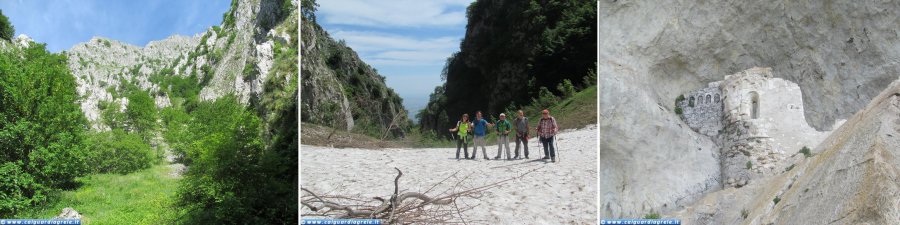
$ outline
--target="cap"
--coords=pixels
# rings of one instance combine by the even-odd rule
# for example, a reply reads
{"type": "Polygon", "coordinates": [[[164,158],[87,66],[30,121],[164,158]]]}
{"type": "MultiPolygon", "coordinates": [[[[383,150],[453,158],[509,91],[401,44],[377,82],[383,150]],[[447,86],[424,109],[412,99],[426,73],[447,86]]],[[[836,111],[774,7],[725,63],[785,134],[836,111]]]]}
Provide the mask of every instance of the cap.
{"type": "Polygon", "coordinates": [[[505,117],[506,115],[503,113],[500,114],[501,117],[505,117]]]}

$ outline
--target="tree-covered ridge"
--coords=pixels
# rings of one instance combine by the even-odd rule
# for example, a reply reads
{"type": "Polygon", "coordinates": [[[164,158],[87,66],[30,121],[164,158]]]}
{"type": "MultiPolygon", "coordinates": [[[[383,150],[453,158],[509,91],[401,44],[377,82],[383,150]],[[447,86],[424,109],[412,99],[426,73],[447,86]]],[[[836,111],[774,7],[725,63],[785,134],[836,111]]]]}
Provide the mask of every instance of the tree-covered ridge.
{"type": "Polygon", "coordinates": [[[354,50],[347,46],[343,40],[335,40],[315,22],[315,0],[303,0],[300,4],[304,7],[301,16],[303,50],[301,80],[304,93],[301,100],[302,105],[301,121],[346,130],[379,138],[399,138],[404,136],[411,126],[400,96],[391,88],[385,84],[385,77],[379,74],[377,70],[362,61],[354,50]]]}
{"type": "Polygon", "coordinates": [[[488,115],[498,114],[508,108],[518,108],[540,98],[542,88],[558,96],[564,94],[556,87],[568,79],[575,87],[583,88],[591,85],[594,78],[587,78],[596,61],[596,6],[594,1],[568,0],[537,0],[523,1],[481,0],[473,3],[467,8],[468,25],[466,35],[460,46],[461,50],[448,58],[442,76],[446,83],[436,88],[428,105],[417,116],[423,130],[443,131],[463,113],[471,114],[476,110],[482,110],[488,115]]]}

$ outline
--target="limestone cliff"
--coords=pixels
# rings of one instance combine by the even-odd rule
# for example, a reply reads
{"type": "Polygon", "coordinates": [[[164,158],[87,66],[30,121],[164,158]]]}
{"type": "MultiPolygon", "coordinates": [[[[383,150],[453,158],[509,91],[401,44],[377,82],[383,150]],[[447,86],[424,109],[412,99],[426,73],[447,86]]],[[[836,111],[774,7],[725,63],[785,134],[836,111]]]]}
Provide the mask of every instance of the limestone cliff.
{"type": "MultiPolygon", "coordinates": [[[[105,125],[98,120],[100,116],[99,102],[106,101],[121,105],[124,111],[128,100],[122,97],[125,82],[133,85],[154,95],[157,107],[165,107],[173,105],[172,86],[159,81],[171,76],[188,77],[201,86],[199,100],[211,100],[227,94],[236,94],[244,104],[256,104],[264,90],[264,85],[273,67],[276,52],[281,51],[291,42],[297,42],[297,34],[291,34],[291,30],[296,31],[296,23],[287,18],[297,19],[297,1],[259,0],[235,0],[223,20],[222,24],[190,37],[176,35],[160,41],[153,41],[142,47],[98,37],[87,42],[76,45],[66,52],[69,58],[69,66],[78,83],[78,93],[82,96],[81,107],[94,129],[106,129],[105,125]]],[[[174,104],[179,104],[185,99],[179,99],[174,104]]]]}

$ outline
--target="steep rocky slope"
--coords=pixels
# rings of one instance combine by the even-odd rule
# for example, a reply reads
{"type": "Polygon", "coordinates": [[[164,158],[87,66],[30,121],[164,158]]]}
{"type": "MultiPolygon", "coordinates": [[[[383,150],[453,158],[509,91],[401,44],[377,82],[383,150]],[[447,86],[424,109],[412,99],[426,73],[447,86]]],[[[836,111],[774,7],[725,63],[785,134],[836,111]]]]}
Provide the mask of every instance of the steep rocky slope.
{"type": "MultiPolygon", "coordinates": [[[[703,164],[681,166],[702,161],[717,160],[712,155],[686,154],[708,140],[689,129],[678,118],[673,104],[677,96],[701,88],[730,74],[757,66],[772,67],[776,77],[798,84],[802,92],[805,122],[820,131],[830,130],[837,120],[849,118],[899,75],[900,69],[897,64],[900,53],[895,46],[900,43],[895,31],[898,3],[879,1],[845,2],[823,1],[807,2],[785,1],[752,2],[732,1],[599,1],[599,47],[600,105],[601,217],[640,217],[651,211],[664,212],[691,204],[690,199],[729,198],[727,194],[703,195],[719,189],[708,185],[710,180],[697,178],[719,173],[718,168],[703,164]],[[605,163],[615,165],[645,164],[647,169],[621,168],[603,168],[605,163]],[[652,182],[653,179],[679,179],[676,183],[652,182]],[[701,137],[697,143],[685,143],[691,137],[701,137]],[[639,179],[642,186],[630,185],[639,179]]],[[[741,207],[727,212],[740,216],[741,207]]]]}
{"type": "Polygon", "coordinates": [[[301,58],[302,106],[301,121],[361,133],[379,138],[383,136],[392,137],[402,137],[405,131],[410,125],[406,110],[402,105],[402,98],[385,84],[385,77],[381,75],[373,68],[361,60],[357,54],[342,41],[333,40],[329,34],[312,19],[304,16],[301,22],[302,44],[301,58]]]}
{"type": "Polygon", "coordinates": [[[142,47],[98,37],[75,46],[65,53],[69,56],[69,66],[77,80],[79,94],[84,97],[81,107],[95,129],[106,129],[100,120],[101,102],[109,102],[121,105],[124,111],[128,100],[121,96],[126,83],[131,84],[154,95],[157,107],[164,107],[189,101],[192,96],[182,96],[176,93],[178,88],[162,81],[175,77],[188,78],[191,82],[200,84],[199,100],[211,100],[233,92],[244,104],[257,104],[275,60],[275,53],[291,42],[296,42],[297,37],[290,34],[291,26],[296,30],[296,22],[288,22],[289,11],[283,9],[284,4],[297,5],[297,1],[255,0],[236,0],[229,11],[225,13],[222,25],[213,27],[202,33],[189,37],[176,35],[160,41],[153,41],[142,47]]]}
{"type": "Polygon", "coordinates": [[[619,67],[616,72],[609,75],[600,76],[600,116],[599,184],[600,214],[601,218],[619,217],[638,217],[649,213],[676,209],[680,205],[689,204],[703,194],[720,188],[719,159],[719,149],[710,138],[694,132],[674,113],[656,102],[651,92],[636,84],[640,82],[633,71],[619,67]]]}

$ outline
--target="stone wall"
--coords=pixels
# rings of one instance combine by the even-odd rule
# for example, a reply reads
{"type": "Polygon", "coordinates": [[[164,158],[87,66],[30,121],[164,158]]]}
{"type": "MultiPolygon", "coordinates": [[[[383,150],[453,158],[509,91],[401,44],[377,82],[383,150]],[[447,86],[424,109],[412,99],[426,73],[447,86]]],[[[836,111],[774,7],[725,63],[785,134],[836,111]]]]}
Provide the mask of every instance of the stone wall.
{"type": "Polygon", "coordinates": [[[684,95],[685,99],[678,103],[682,111],[681,117],[691,129],[699,133],[709,136],[714,136],[718,134],[722,128],[722,109],[721,92],[718,86],[718,82],[710,83],[709,87],[696,90],[684,95]]]}

